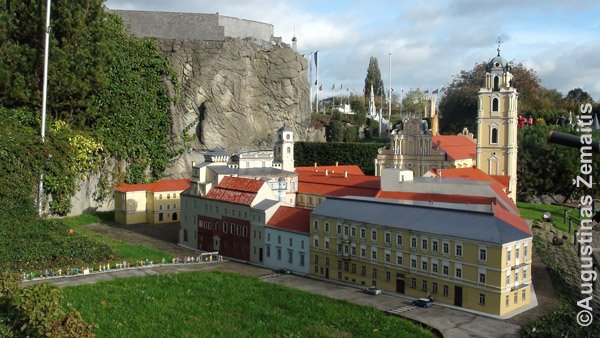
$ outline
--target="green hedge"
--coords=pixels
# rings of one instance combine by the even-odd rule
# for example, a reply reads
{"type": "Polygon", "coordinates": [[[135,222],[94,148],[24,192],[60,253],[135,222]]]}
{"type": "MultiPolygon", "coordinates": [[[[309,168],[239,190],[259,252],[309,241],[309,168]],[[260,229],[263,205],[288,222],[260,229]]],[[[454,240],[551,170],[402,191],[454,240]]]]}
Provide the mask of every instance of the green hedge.
{"type": "Polygon", "coordinates": [[[295,166],[309,166],[314,165],[315,161],[319,165],[333,165],[337,162],[341,165],[345,165],[354,164],[359,166],[366,175],[374,175],[374,161],[377,155],[378,149],[385,146],[385,143],[347,143],[329,142],[325,143],[319,142],[295,142],[294,154],[295,166]]]}

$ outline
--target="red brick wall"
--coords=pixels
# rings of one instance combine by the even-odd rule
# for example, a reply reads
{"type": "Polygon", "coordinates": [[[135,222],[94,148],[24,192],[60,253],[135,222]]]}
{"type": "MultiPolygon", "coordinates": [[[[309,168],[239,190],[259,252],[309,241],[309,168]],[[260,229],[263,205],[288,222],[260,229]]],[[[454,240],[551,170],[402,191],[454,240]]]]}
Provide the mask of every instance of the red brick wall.
{"type": "Polygon", "coordinates": [[[248,261],[250,260],[250,222],[245,220],[230,217],[214,218],[200,215],[198,218],[198,249],[208,251],[218,251],[222,256],[248,261]],[[219,237],[218,249],[215,245],[215,236],[219,237]],[[224,231],[224,225],[226,225],[226,231],[224,231]]]}

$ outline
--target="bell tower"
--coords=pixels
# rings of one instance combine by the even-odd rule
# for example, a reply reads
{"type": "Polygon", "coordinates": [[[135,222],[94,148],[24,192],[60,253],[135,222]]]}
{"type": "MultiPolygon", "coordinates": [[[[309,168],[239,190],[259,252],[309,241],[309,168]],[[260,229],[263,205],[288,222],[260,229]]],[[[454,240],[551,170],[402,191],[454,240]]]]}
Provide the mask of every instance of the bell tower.
{"type": "Polygon", "coordinates": [[[278,139],[275,146],[275,161],[281,162],[282,166],[281,169],[292,172],[294,171],[294,143],[293,130],[289,126],[285,125],[278,130],[278,139]]]}
{"type": "Polygon", "coordinates": [[[518,95],[516,89],[511,86],[512,75],[510,65],[500,54],[500,45],[502,41],[498,39],[498,55],[490,60],[486,68],[484,87],[480,88],[478,95],[477,142],[477,168],[490,175],[496,175],[509,176],[508,196],[516,203],[517,181],[517,101],[518,95]]]}

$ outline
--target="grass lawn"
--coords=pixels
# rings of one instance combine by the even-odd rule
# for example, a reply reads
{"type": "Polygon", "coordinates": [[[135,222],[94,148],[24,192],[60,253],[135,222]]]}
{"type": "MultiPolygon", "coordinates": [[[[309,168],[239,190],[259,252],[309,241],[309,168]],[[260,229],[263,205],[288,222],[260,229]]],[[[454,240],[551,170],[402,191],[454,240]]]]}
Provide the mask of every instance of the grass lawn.
{"type": "Polygon", "coordinates": [[[537,204],[518,202],[517,204],[522,218],[534,220],[542,220],[543,213],[548,211],[552,213],[553,223],[554,227],[565,232],[568,232],[568,222],[565,224],[564,215],[564,210],[567,210],[570,218],[573,219],[573,227],[576,228],[579,224],[580,217],[579,216],[579,209],[555,205],[537,204]]]}
{"type": "Polygon", "coordinates": [[[99,212],[88,214],[84,214],[77,216],[63,218],[62,221],[64,223],[76,232],[78,232],[99,242],[109,245],[119,257],[121,260],[134,261],[147,259],[155,262],[160,262],[164,257],[169,263],[173,257],[165,252],[141,245],[113,239],[85,228],[84,225],[103,222],[114,222],[114,212],[110,211],[108,212],[99,212]]]}
{"type": "Polygon", "coordinates": [[[393,337],[435,337],[432,333],[404,319],[385,315],[373,308],[360,306],[260,281],[256,278],[216,272],[198,272],[127,278],[67,288],[63,289],[64,303],[69,302],[80,312],[85,320],[99,324],[97,331],[98,337],[272,337],[278,336],[295,337],[393,337]]]}

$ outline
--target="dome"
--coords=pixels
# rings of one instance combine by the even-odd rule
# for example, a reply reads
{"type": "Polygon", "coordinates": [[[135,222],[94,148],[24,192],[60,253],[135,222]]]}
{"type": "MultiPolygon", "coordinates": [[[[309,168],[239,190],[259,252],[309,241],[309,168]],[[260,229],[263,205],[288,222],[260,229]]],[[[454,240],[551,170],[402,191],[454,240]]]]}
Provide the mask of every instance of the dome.
{"type": "Polygon", "coordinates": [[[507,69],[509,65],[508,62],[508,61],[499,55],[491,59],[487,66],[488,70],[491,70],[493,68],[502,68],[507,69]]]}

